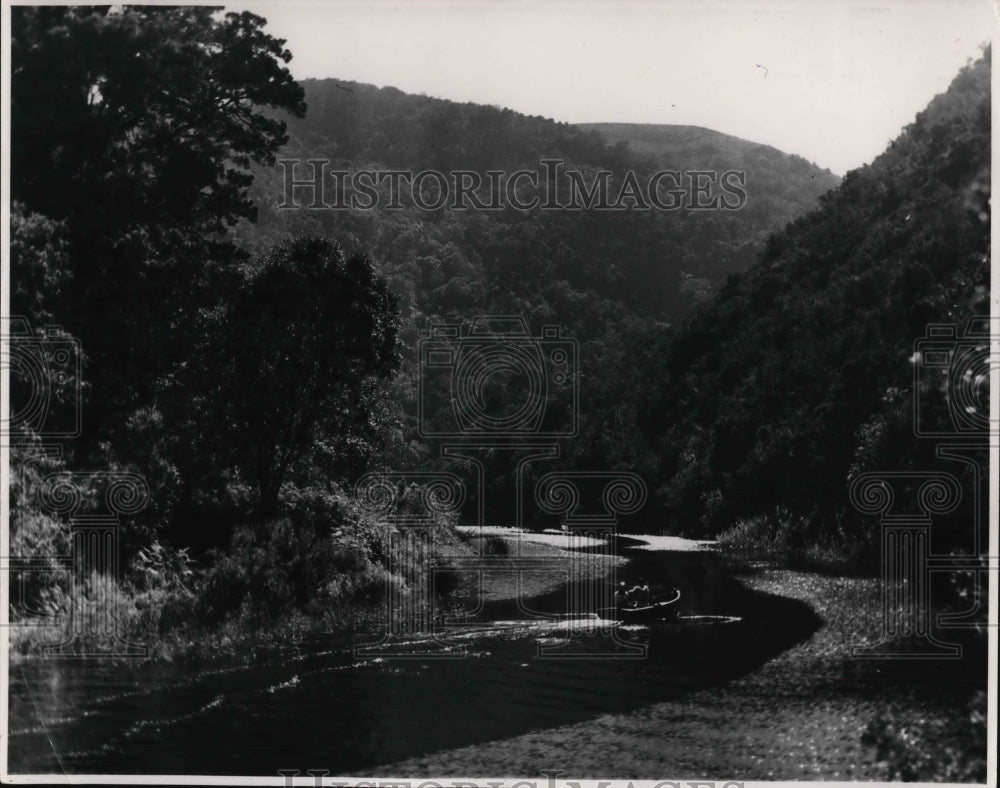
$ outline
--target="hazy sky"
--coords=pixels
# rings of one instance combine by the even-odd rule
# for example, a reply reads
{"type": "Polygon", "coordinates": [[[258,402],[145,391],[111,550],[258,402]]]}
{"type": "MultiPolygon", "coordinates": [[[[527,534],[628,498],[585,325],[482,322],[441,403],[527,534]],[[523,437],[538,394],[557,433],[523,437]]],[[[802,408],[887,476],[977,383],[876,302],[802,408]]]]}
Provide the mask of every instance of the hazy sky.
{"type": "Polygon", "coordinates": [[[271,33],[286,39],[294,57],[290,67],[297,78],[336,77],[462,101],[494,104],[567,122],[677,123],[704,126],[797,153],[839,174],[873,159],[934,95],[944,90],[960,68],[992,37],[998,23],[991,0],[743,0],[575,2],[564,0],[515,1],[387,0],[360,3],[355,0],[329,0],[325,2],[240,5],[268,18],[271,33]]]}

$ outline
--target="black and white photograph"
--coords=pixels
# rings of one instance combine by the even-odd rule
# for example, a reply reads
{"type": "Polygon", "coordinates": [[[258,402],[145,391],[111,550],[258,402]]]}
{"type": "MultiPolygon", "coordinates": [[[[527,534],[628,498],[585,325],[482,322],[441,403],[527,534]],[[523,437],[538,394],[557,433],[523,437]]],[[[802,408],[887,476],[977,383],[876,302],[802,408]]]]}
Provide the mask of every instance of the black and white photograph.
{"type": "Polygon", "coordinates": [[[798,781],[996,785],[1000,458],[1000,279],[991,268],[992,41],[1000,21],[995,0],[299,0],[210,5],[39,5],[2,2],[2,273],[0,294],[0,778],[14,784],[251,784],[329,788],[733,788],[798,781]]]}

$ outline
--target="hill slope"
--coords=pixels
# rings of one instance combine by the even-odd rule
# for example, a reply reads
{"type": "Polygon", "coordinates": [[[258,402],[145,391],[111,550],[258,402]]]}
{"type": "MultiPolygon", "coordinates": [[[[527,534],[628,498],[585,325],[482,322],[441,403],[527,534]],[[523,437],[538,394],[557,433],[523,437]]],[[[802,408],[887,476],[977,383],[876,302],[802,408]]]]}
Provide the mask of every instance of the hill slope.
{"type": "MultiPolygon", "coordinates": [[[[476,275],[487,280],[499,269],[509,273],[509,280],[534,290],[564,279],[574,290],[617,302],[618,308],[672,321],[685,312],[701,292],[714,290],[731,273],[746,269],[768,234],[817,204],[819,196],[836,184],[837,178],[795,157],[723,135],[705,132],[697,145],[679,139],[671,161],[680,172],[701,169],[746,171],[747,205],[735,211],[501,211],[463,216],[447,209],[435,212],[403,211],[275,212],[272,207],[281,201],[281,171],[262,172],[257,187],[262,226],[249,234],[285,234],[319,223],[325,232],[355,241],[389,266],[401,265],[400,252],[384,243],[385,228],[418,219],[423,237],[434,236],[440,244],[452,244],[465,261],[476,268],[480,257],[491,270],[476,275]],[[690,285],[691,277],[704,282],[701,290],[690,285]],[[555,264],[556,254],[573,263],[555,264]]],[[[635,170],[640,181],[662,166],[657,160],[595,131],[501,108],[415,96],[394,89],[328,79],[303,82],[309,111],[304,119],[288,118],[291,139],[283,155],[299,159],[326,158],[345,169],[471,171],[501,170],[509,174],[520,168],[541,170],[543,159],[558,159],[591,177],[597,170],[613,171],[612,194],[626,172],[635,170]]],[[[455,279],[415,283],[426,308],[460,306],[430,295],[455,279]]],[[[402,253],[411,259],[420,253],[411,246],[402,253]]],[[[477,298],[477,305],[493,309],[489,302],[477,298]]]]}
{"type": "MultiPolygon", "coordinates": [[[[733,140],[718,135],[693,147],[686,141],[671,159],[679,170],[705,169],[713,162],[746,172],[747,203],[739,210],[516,210],[509,206],[497,211],[419,210],[405,199],[400,209],[386,209],[386,199],[370,210],[276,210],[282,199],[283,173],[277,168],[260,172],[254,187],[261,213],[258,225],[239,228],[239,239],[250,248],[264,249],[270,241],[298,233],[323,234],[370,253],[401,299],[406,357],[396,394],[402,424],[396,458],[420,451],[416,428],[416,350],[419,333],[433,321],[468,319],[480,314],[522,314],[532,332],[556,323],[580,343],[580,437],[568,445],[563,461],[574,468],[629,468],[654,479],[658,464],[636,431],[634,412],[647,385],[646,370],[661,355],[673,323],[716,290],[730,273],[741,271],[760,254],[767,236],[793,216],[817,206],[819,197],[835,179],[827,173],[772,150],[744,143],[733,156],[733,140]]],[[[609,141],[596,132],[495,107],[451,102],[350,82],[311,80],[303,84],[309,109],[304,119],[288,118],[290,141],[279,158],[330,159],[332,169],[474,171],[541,170],[543,159],[559,159],[588,178],[608,170],[612,194],[630,170],[641,183],[660,166],[656,160],[609,141]]],[[[504,394],[512,406],[518,392],[504,394]]]]}
{"type": "Polygon", "coordinates": [[[596,123],[592,124],[577,124],[576,128],[598,134],[612,145],[623,144],[631,151],[647,159],[659,168],[675,169],[680,168],[726,171],[732,169],[745,170],[752,175],[752,195],[759,195],[771,204],[775,221],[783,225],[801,214],[803,205],[811,205],[817,194],[822,194],[838,185],[841,180],[827,169],[821,169],[800,156],[783,152],[773,147],[750,141],[702,127],[683,125],[596,123]]]}
{"type": "Polygon", "coordinates": [[[911,422],[916,398],[936,398],[935,416],[942,428],[950,417],[936,386],[914,391],[911,354],[929,322],[966,324],[968,317],[989,311],[990,64],[988,54],[961,73],[872,164],[848,174],[839,188],[825,196],[820,207],[772,238],[759,262],[724,286],[714,304],[696,313],[678,332],[660,372],[663,384],[647,410],[644,431],[655,436],[656,453],[662,458],[660,500],[678,529],[715,533],[741,518],[760,516],[758,527],[774,535],[776,528],[801,546],[826,540],[863,551],[873,545],[848,506],[847,480],[863,470],[933,467],[935,442],[916,440],[911,422]]]}

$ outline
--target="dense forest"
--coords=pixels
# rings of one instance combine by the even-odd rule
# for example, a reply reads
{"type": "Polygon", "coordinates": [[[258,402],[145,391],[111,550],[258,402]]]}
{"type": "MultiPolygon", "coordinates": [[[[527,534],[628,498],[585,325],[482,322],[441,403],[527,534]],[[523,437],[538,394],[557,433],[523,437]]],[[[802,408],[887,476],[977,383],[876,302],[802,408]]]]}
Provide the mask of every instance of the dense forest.
{"type": "MultiPolygon", "coordinates": [[[[914,369],[922,363],[913,350],[931,323],[956,324],[957,347],[971,317],[989,315],[990,52],[962,72],[872,164],[849,173],[839,188],[822,197],[822,205],[769,238],[764,254],[745,273],[731,277],[712,305],[696,311],[678,328],[651,378],[658,384],[640,418],[642,435],[650,436],[660,461],[660,501],[669,522],[691,533],[717,534],[741,519],[756,519],[742,528],[801,549],[821,547],[874,560],[877,535],[852,512],[844,490],[851,479],[867,470],[934,468],[936,444],[915,436],[914,403],[937,401],[921,431],[945,433],[956,430],[939,381],[914,369]]],[[[988,414],[988,396],[968,405],[988,414]]],[[[959,522],[971,522],[968,510],[959,522]]]]}
{"type": "MultiPolygon", "coordinates": [[[[149,485],[149,505],[123,520],[119,590],[126,629],[153,640],[261,633],[267,623],[332,627],[379,606],[389,576],[388,535],[360,508],[352,487],[367,470],[445,467],[434,442],[419,437],[417,348],[421,334],[436,322],[496,314],[522,316],[532,331],[555,324],[579,344],[579,434],[547,468],[636,471],[657,494],[632,527],[697,535],[735,533],[782,550],[814,544],[872,559],[874,525],[851,519],[845,490],[852,475],[870,468],[917,466],[930,450],[912,437],[912,351],[928,322],[959,322],[986,309],[989,265],[989,54],[965,70],[876,161],[839,179],[797,157],[703,129],[621,126],[576,127],[489,106],[456,103],[334,80],[296,82],[286,68],[291,55],[254,14],[149,7],[15,7],[12,16],[11,314],[26,318],[40,349],[46,326],[59,325],[79,355],[45,388],[45,420],[19,422],[11,459],[11,534],[14,554],[50,557],[68,552],[67,516],[46,505],[45,480],[51,473],[135,472],[149,485]],[[325,159],[337,170],[513,170],[555,158],[582,172],[609,171],[612,184],[665,169],[745,172],[747,201],[739,210],[504,211],[283,209],[282,160],[325,159]],[[72,423],[79,411],[78,428],[52,452],[52,423],[72,423]]],[[[71,573],[55,560],[45,573],[30,573],[13,603],[15,621],[67,612],[71,573]]],[[[77,475],[79,499],[97,506],[97,476],[77,475]]],[[[33,396],[26,382],[14,380],[10,391],[14,413],[33,396]]],[[[510,469],[497,464],[489,483],[510,486],[510,469]]],[[[18,634],[29,651],[39,629],[18,634]]],[[[458,538],[441,521],[442,539],[458,538]]]]}
{"type": "MultiPolygon", "coordinates": [[[[495,107],[451,102],[332,79],[303,82],[309,110],[303,119],[288,118],[289,139],[278,158],[301,162],[329,159],[331,170],[488,171],[540,170],[540,160],[561,160],[566,169],[611,173],[611,192],[630,170],[642,181],[658,170],[745,173],[747,201],[739,210],[520,211],[426,211],[409,204],[401,210],[386,209],[387,197],[373,210],[308,210],[311,193],[302,193],[300,209],[278,209],[287,198],[282,167],[259,171],[251,190],[259,210],[257,223],[242,222],[235,235],[244,247],[255,251],[290,235],[306,233],[335,237],[348,247],[369,253],[401,303],[402,368],[393,385],[394,428],[386,455],[395,469],[442,465],[435,441],[419,439],[417,417],[419,337],[437,322],[470,320],[481,314],[520,315],[534,333],[544,325],[557,325],[579,343],[579,437],[563,442],[563,458],[538,469],[538,474],[560,466],[581,470],[634,470],[652,481],[659,461],[645,446],[637,419],[646,376],[668,344],[672,325],[695,305],[709,300],[730,273],[744,270],[761,251],[769,234],[812,207],[839,179],[797,157],[703,129],[684,128],[657,147],[636,149],[630,139],[611,139],[600,130],[572,126],[495,107]]],[[[487,458],[489,483],[497,492],[512,489],[511,467],[494,454],[487,458]]],[[[660,528],[659,514],[652,509],[634,519],[632,527],[660,528]]],[[[503,522],[511,513],[502,508],[486,512],[491,521],[503,522]]],[[[494,406],[501,410],[519,396],[516,386],[494,406]]],[[[295,179],[308,181],[312,170],[299,168],[295,179]]],[[[486,494],[491,503],[507,496],[486,494]]]]}

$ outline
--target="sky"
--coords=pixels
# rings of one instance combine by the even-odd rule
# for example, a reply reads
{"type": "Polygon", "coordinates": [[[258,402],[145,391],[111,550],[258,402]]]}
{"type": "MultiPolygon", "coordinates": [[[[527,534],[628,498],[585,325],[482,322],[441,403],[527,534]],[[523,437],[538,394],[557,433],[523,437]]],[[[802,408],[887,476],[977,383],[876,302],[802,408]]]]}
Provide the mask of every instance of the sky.
{"type": "Polygon", "coordinates": [[[992,0],[775,0],[616,0],[535,0],[375,0],[318,0],[229,6],[251,10],[269,19],[268,32],[285,39],[294,57],[289,67],[297,78],[335,77],[455,100],[491,104],[567,122],[621,122],[701,125],[796,153],[840,175],[871,160],[894,138],[992,37],[998,25],[992,0]]]}

